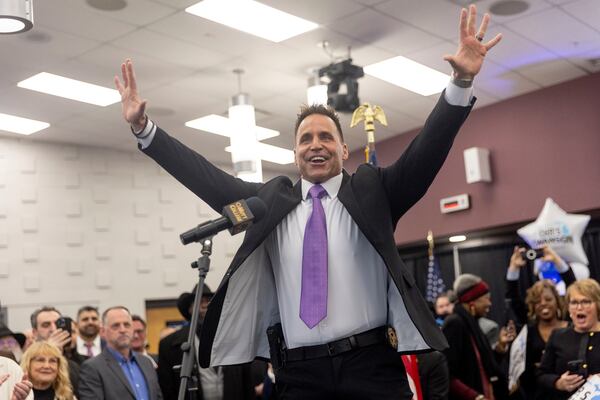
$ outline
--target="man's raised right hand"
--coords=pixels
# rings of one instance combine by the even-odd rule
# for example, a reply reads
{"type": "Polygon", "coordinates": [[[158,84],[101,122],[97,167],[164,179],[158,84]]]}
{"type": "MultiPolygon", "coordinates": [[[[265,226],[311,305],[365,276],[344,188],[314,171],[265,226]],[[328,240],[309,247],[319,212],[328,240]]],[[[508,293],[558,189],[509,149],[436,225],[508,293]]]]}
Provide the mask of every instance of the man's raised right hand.
{"type": "Polygon", "coordinates": [[[147,120],[145,113],[145,110],[147,101],[140,98],[137,90],[137,86],[135,74],[132,61],[128,59],[121,65],[121,69],[123,82],[121,82],[117,74],[114,78],[115,85],[121,96],[122,112],[124,118],[133,128],[135,132],[141,131],[145,127],[147,120]]]}

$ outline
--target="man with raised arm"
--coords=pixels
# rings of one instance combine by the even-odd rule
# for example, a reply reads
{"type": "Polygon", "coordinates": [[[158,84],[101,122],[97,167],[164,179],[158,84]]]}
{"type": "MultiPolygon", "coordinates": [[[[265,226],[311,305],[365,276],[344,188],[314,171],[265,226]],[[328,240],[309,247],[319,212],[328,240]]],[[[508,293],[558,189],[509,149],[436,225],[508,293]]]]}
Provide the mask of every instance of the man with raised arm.
{"type": "Polygon", "coordinates": [[[208,308],[200,338],[199,359],[202,367],[246,363],[257,357],[270,358],[275,370],[278,395],[284,399],[394,399],[411,397],[400,353],[412,353],[444,349],[447,344],[396,249],[394,231],[399,218],[424,195],[446,158],[454,138],[473,106],[472,84],[482,65],[487,52],[501,40],[500,35],[485,43],[483,39],[489,22],[487,14],[477,30],[475,6],[460,13],[460,38],[457,53],[443,57],[453,68],[453,76],[420,133],[402,155],[388,167],[361,165],[353,175],[341,168],[349,154],[338,118],[334,111],[324,105],[302,108],[295,125],[295,161],[301,177],[295,184],[282,175],[265,183],[248,183],[229,175],[166,133],[145,114],[146,102],[139,95],[132,62],[128,59],[122,66],[122,80],[115,76],[115,83],[122,97],[122,111],[139,143],[140,149],[215,210],[240,199],[257,196],[267,204],[268,214],[249,228],[241,245],[208,308]],[[387,344],[388,327],[394,328],[397,339],[393,349],[387,344]]]}

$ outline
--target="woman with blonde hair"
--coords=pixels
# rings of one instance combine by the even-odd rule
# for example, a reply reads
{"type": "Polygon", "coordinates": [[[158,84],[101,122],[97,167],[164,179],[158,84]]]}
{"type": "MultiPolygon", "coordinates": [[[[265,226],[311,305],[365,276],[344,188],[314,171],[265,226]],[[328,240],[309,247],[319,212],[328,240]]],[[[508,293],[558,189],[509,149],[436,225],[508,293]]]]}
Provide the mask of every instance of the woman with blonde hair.
{"type": "Polygon", "coordinates": [[[68,370],[68,362],[59,349],[54,345],[44,341],[40,341],[31,345],[24,354],[21,363],[22,369],[28,374],[29,378],[33,385],[34,400],[74,400],[73,390],[70,382],[68,370]]]}
{"type": "Polygon", "coordinates": [[[584,279],[571,284],[567,291],[566,299],[569,315],[573,324],[567,328],[555,330],[549,338],[538,372],[538,383],[549,391],[550,395],[545,399],[567,399],[582,385],[589,376],[600,373],[600,353],[596,350],[600,345],[600,322],[599,318],[600,304],[600,285],[594,279],[584,279]]]}

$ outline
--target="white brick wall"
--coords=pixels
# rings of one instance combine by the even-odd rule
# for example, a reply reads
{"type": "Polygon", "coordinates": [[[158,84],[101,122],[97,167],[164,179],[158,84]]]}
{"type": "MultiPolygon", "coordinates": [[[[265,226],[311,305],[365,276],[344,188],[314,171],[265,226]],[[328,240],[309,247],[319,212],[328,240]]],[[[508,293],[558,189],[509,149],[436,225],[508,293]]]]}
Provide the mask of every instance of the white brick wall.
{"type": "MultiPolygon", "coordinates": [[[[54,305],[67,315],[74,317],[79,305],[90,304],[104,308],[118,304],[126,305],[134,312],[143,313],[145,300],[177,297],[182,291],[191,291],[198,274],[189,266],[199,255],[199,245],[182,246],[179,241],[180,233],[218,214],[161,169],[150,159],[132,148],[131,153],[105,149],[34,142],[27,139],[0,138],[0,303],[8,308],[8,319],[11,329],[19,331],[29,328],[29,314],[40,305],[54,305]]],[[[216,288],[242,239],[242,234],[232,237],[226,231],[215,237],[211,267],[207,280],[212,290],[216,288]]]]}

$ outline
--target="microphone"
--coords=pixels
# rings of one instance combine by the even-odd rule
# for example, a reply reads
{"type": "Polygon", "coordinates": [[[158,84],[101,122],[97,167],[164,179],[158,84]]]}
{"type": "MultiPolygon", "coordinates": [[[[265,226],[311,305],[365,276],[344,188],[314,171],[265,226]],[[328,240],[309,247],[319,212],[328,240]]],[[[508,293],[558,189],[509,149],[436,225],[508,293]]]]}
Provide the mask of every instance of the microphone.
{"type": "Polygon", "coordinates": [[[249,228],[253,222],[260,220],[266,213],[267,209],[264,201],[257,197],[252,197],[246,200],[240,200],[228,205],[223,208],[222,217],[205,222],[181,234],[180,239],[183,245],[201,241],[207,237],[212,236],[228,228],[231,235],[237,234],[249,228]]]}

